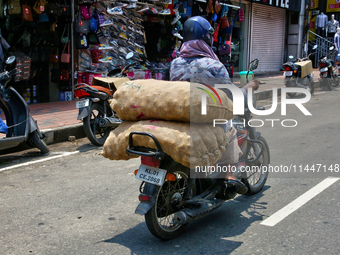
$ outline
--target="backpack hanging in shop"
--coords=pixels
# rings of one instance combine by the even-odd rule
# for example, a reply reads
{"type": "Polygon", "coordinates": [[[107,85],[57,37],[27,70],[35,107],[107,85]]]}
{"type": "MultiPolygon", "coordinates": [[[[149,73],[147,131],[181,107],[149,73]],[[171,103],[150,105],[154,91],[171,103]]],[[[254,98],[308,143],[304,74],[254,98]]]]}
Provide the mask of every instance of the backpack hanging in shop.
{"type": "Polygon", "coordinates": [[[25,21],[32,22],[33,20],[32,9],[30,5],[29,6],[29,2],[25,1],[24,0],[22,6],[21,4],[22,10],[22,20],[25,21]]]}
{"type": "Polygon", "coordinates": [[[89,7],[85,5],[81,5],[79,8],[80,13],[83,19],[87,20],[91,18],[91,14],[90,9],[89,7]]]}
{"type": "Polygon", "coordinates": [[[64,0],[64,4],[62,5],[60,5],[61,11],[61,16],[67,16],[71,15],[71,6],[69,5],[67,5],[66,0],[64,0]]]}
{"type": "Polygon", "coordinates": [[[37,0],[34,5],[33,7],[33,11],[37,14],[39,15],[43,13],[45,11],[45,7],[47,3],[47,1],[45,0],[37,0]]]}
{"type": "Polygon", "coordinates": [[[98,19],[98,15],[96,11],[97,10],[95,10],[92,15],[90,21],[90,32],[96,32],[98,29],[98,25],[99,21],[98,19]]]}
{"type": "Polygon", "coordinates": [[[77,32],[75,38],[75,42],[77,50],[78,49],[87,49],[89,47],[88,38],[86,34],[81,34],[77,32]]]}
{"type": "Polygon", "coordinates": [[[57,3],[47,3],[46,6],[46,11],[45,11],[47,14],[56,15],[58,16],[61,15],[61,8],[59,4],[57,3]]]}
{"type": "Polygon", "coordinates": [[[68,81],[69,79],[69,71],[67,69],[64,69],[60,70],[60,80],[63,81],[68,81]]]}
{"type": "Polygon", "coordinates": [[[80,33],[81,34],[87,34],[89,32],[90,24],[90,20],[86,20],[82,18],[82,17],[79,12],[76,19],[76,32],[80,33]]]}
{"type": "Polygon", "coordinates": [[[11,15],[17,15],[21,14],[21,10],[22,10],[20,2],[20,0],[8,0],[8,14],[11,15]]]}

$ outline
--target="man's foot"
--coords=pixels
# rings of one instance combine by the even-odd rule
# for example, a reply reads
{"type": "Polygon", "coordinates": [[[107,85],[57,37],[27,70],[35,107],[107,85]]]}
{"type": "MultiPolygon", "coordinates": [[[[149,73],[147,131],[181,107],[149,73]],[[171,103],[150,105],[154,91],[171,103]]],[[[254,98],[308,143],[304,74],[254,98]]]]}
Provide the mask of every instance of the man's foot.
{"type": "Polygon", "coordinates": [[[231,188],[234,187],[236,193],[241,194],[243,195],[247,193],[248,189],[246,185],[240,181],[236,179],[228,179],[224,181],[224,182],[227,188],[231,188]]]}

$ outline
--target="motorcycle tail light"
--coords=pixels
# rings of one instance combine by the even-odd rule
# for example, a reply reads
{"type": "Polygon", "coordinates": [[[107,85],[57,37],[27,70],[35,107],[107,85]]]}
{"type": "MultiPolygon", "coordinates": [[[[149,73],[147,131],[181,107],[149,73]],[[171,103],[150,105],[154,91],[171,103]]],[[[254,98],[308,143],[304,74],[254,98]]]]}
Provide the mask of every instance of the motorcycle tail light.
{"type": "Polygon", "coordinates": [[[171,182],[176,181],[176,176],[175,175],[171,173],[167,173],[166,178],[167,181],[173,181],[171,182]]]}
{"type": "Polygon", "coordinates": [[[139,201],[149,201],[150,199],[148,195],[139,195],[139,201]]]}
{"type": "Polygon", "coordinates": [[[326,67],[328,65],[325,63],[320,63],[320,67],[326,67]]]}
{"type": "Polygon", "coordinates": [[[74,93],[76,98],[81,98],[86,96],[90,96],[90,94],[84,90],[82,89],[78,89],[80,90],[75,90],[74,93]]]}
{"type": "Polygon", "coordinates": [[[160,165],[160,160],[155,159],[157,158],[151,157],[141,156],[141,164],[153,167],[159,167],[160,165]]]}
{"type": "Polygon", "coordinates": [[[290,66],[285,66],[285,71],[291,71],[292,70],[290,66]]]}

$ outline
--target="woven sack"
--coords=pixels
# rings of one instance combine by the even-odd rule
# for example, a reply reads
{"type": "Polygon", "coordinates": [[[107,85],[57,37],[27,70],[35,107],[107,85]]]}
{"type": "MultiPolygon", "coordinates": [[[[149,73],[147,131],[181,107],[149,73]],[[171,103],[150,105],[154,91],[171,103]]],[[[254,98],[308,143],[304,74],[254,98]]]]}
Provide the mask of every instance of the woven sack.
{"type": "MultiPolygon", "coordinates": [[[[159,142],[163,151],[176,161],[187,167],[192,168],[196,166],[208,166],[217,162],[220,158],[227,145],[229,140],[226,136],[224,130],[220,127],[214,127],[210,124],[193,124],[178,122],[149,120],[145,121],[128,121],[124,122],[117,128],[111,132],[104,145],[101,155],[112,160],[127,160],[137,156],[125,153],[128,146],[129,134],[133,131],[147,132],[154,135],[159,142]]],[[[135,135],[133,141],[133,145],[156,149],[156,147],[152,139],[146,136],[139,136],[135,135]]]]}
{"type": "Polygon", "coordinates": [[[232,112],[233,110],[231,101],[223,91],[215,89],[221,99],[222,105],[216,95],[211,91],[215,99],[212,99],[207,93],[207,115],[201,115],[201,98],[206,92],[198,88],[210,89],[205,86],[200,84],[191,83],[183,81],[166,81],[149,79],[147,80],[136,80],[128,82],[119,87],[110,103],[113,109],[122,120],[135,120],[156,119],[200,123],[212,123],[214,119],[229,119],[233,118],[232,112]]]}

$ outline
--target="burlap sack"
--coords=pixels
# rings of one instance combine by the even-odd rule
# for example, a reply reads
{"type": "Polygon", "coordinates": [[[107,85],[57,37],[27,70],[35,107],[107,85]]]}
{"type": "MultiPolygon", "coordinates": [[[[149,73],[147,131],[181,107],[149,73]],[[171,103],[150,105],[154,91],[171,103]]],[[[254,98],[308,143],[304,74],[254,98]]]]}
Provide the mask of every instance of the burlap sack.
{"type": "Polygon", "coordinates": [[[232,102],[222,90],[215,89],[221,100],[221,103],[214,91],[204,85],[180,81],[165,81],[149,79],[147,80],[136,80],[127,82],[119,87],[110,103],[113,109],[122,120],[138,120],[155,119],[199,123],[212,123],[214,119],[229,119],[233,118],[232,111],[232,102]],[[207,115],[201,115],[201,102],[202,94],[207,95],[207,115]],[[210,93],[209,95],[206,91],[210,93]]]}
{"type": "MultiPolygon", "coordinates": [[[[126,121],[111,132],[104,145],[101,155],[112,160],[127,160],[136,156],[127,154],[126,149],[128,146],[128,140],[129,134],[133,131],[147,132],[153,134],[159,142],[164,152],[170,156],[176,161],[187,167],[193,168],[195,166],[208,166],[217,162],[220,158],[227,145],[229,140],[226,136],[224,130],[220,127],[213,128],[211,124],[192,124],[180,122],[159,121],[148,120],[144,121],[126,121]]],[[[133,143],[134,146],[142,146],[157,149],[152,139],[146,136],[134,136],[133,143]]]]}

